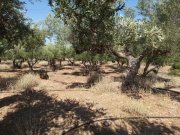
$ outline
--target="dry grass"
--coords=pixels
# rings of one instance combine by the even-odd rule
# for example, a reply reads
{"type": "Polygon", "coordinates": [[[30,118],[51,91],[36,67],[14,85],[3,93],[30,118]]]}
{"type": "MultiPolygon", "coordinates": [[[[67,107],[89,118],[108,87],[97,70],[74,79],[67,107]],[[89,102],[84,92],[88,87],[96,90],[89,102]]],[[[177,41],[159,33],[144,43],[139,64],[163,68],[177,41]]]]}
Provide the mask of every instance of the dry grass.
{"type": "Polygon", "coordinates": [[[163,88],[168,89],[175,90],[180,92],[180,85],[179,81],[180,83],[180,78],[178,77],[163,75],[160,76],[167,79],[169,79],[169,81],[156,81],[152,86],[152,87],[163,88]]]}
{"type": "Polygon", "coordinates": [[[11,65],[5,64],[0,64],[0,70],[7,70],[11,69],[11,65]]]}
{"type": "Polygon", "coordinates": [[[34,87],[38,85],[38,79],[39,79],[37,75],[29,73],[30,74],[26,74],[19,79],[12,87],[11,85],[11,90],[20,91],[27,90],[28,89],[32,89],[30,88],[34,87]]]}
{"type": "Polygon", "coordinates": [[[121,85],[117,82],[114,82],[111,80],[107,78],[103,78],[100,82],[96,83],[95,85],[90,88],[90,91],[97,95],[100,95],[108,93],[118,93],[118,97],[123,101],[122,104],[120,104],[119,108],[122,110],[131,114],[143,115],[144,116],[148,115],[148,110],[147,106],[143,101],[142,99],[138,100],[132,98],[127,96],[126,94],[121,93],[119,87],[117,86],[121,85]]]}
{"type": "Polygon", "coordinates": [[[102,78],[102,80],[98,82],[93,86],[90,88],[90,91],[96,94],[101,94],[109,92],[117,92],[120,90],[118,89],[119,83],[118,82],[114,82],[110,79],[106,78],[102,78]]]}
{"type": "Polygon", "coordinates": [[[180,86],[180,77],[172,77],[171,79],[173,83],[174,86],[180,86]]]}
{"type": "Polygon", "coordinates": [[[136,91],[138,87],[139,92],[141,89],[146,92],[152,91],[150,90],[155,87],[158,88],[168,89],[172,89],[176,88],[177,89],[180,85],[180,78],[178,77],[173,77],[166,75],[162,74],[154,75],[153,74],[146,77],[147,78],[137,77],[135,81],[136,83],[136,85],[134,89],[136,91]]]}
{"type": "Polygon", "coordinates": [[[148,115],[148,110],[147,106],[142,100],[138,100],[127,97],[125,100],[125,101],[122,106],[122,110],[123,110],[129,113],[134,114],[146,116],[148,115]]]}
{"type": "MultiPolygon", "coordinates": [[[[118,73],[105,74],[106,78],[99,79],[99,75],[95,75],[95,79],[91,79],[96,81],[96,77],[98,82],[92,81],[93,84],[95,82],[94,86],[90,87],[89,89],[85,89],[82,84],[83,88],[76,87],[71,89],[72,88],[65,88],[73,83],[86,84],[87,76],[77,75],[73,75],[72,73],[79,71],[77,67],[71,69],[66,67],[65,69],[54,72],[49,72],[50,78],[49,80],[40,80],[38,76],[30,74],[27,74],[18,79],[18,80],[14,86],[14,90],[21,90],[33,87],[35,90],[40,90],[47,91],[48,95],[56,97],[57,101],[69,99],[76,100],[81,103],[93,103],[94,105],[93,109],[96,108],[103,108],[106,116],[123,117],[146,116],[155,116],[176,117],[180,115],[179,106],[180,106],[179,102],[172,99],[166,95],[157,94],[157,95],[149,93],[143,89],[140,90],[136,97],[131,96],[135,93],[131,93],[125,94],[120,92],[120,82],[113,82],[115,76],[116,78],[118,73]],[[38,79],[40,83],[39,87],[34,87],[38,84],[38,79]],[[80,91],[82,89],[85,91],[80,91]]],[[[34,134],[40,134],[39,131],[40,130],[39,126],[41,126],[35,116],[33,112],[25,111],[27,113],[26,117],[15,118],[14,128],[14,132],[18,134],[26,134],[30,135],[33,134],[32,130],[36,132],[34,134]]],[[[163,88],[166,85],[179,85],[179,77],[175,77],[172,78],[160,75],[158,76],[165,78],[169,78],[171,82],[156,81],[156,78],[152,77],[143,84],[144,86],[148,84],[149,86],[154,87],[154,85],[162,85],[163,88]]],[[[14,104],[8,105],[5,107],[1,107],[2,112],[1,117],[6,118],[8,115],[6,117],[7,111],[12,113],[14,117],[16,113],[14,110],[16,103],[14,104]]],[[[171,120],[158,120],[156,119],[154,123],[161,122],[168,125],[169,127],[175,125],[177,126],[178,120],[175,119],[171,120]]],[[[147,123],[140,123],[138,120],[135,124],[142,125],[144,126],[140,129],[147,127],[147,132],[152,127],[157,128],[149,123],[143,125],[147,123]]],[[[129,134],[133,133],[136,127],[131,127],[126,123],[125,126],[127,125],[129,134]]],[[[1,93],[0,98],[8,97],[9,100],[9,93],[1,93]]],[[[53,127],[49,134],[57,134],[57,129],[53,127]]],[[[37,107],[34,103],[38,103],[39,104],[39,100],[34,102],[32,107],[37,107]]],[[[59,119],[54,121],[61,123],[65,121],[58,121],[59,119]]],[[[40,107],[40,111],[43,111],[44,107],[40,107]]],[[[3,72],[4,75],[8,76],[6,72],[3,72]]],[[[72,112],[67,109],[68,114],[72,112]]],[[[78,134],[85,134],[83,131],[78,134]]],[[[78,108],[78,112],[83,110],[78,108]]],[[[86,134],[91,134],[90,131],[86,134]]],[[[143,79],[139,81],[142,83],[143,79]]],[[[147,90],[150,87],[146,87],[147,90]]],[[[57,105],[52,105],[55,107],[57,105]]],[[[20,113],[22,111],[20,108],[20,113]]],[[[139,134],[144,134],[140,132],[139,134]]],[[[112,70],[111,68],[109,72],[112,70]]],[[[158,127],[161,128],[162,126],[158,127]]]]}
{"type": "Polygon", "coordinates": [[[90,85],[90,86],[95,84],[96,83],[101,81],[102,79],[102,75],[99,73],[95,71],[93,72],[91,72],[87,78],[87,84],[90,85]]]}
{"type": "Polygon", "coordinates": [[[152,77],[146,78],[142,78],[140,77],[136,79],[136,83],[138,84],[138,88],[141,89],[146,90],[144,91],[149,91],[152,87],[153,85],[156,81],[156,79],[152,77]]]}
{"type": "MultiPolygon", "coordinates": [[[[161,67],[157,75],[153,73],[150,73],[146,78],[146,79],[141,78],[137,78],[137,82],[139,87],[146,90],[151,90],[152,87],[165,88],[170,89],[168,88],[175,87],[179,87],[180,85],[180,77],[172,76],[168,75],[169,71],[171,67],[172,66],[163,66],[165,67],[161,67]],[[168,80],[170,81],[166,81],[166,79],[168,80]],[[164,78],[164,82],[163,80],[164,78]]],[[[145,67],[144,62],[141,67],[139,72],[141,73],[139,74],[142,74],[144,67],[144,65],[145,67]]],[[[152,66],[148,67],[151,68],[152,68],[152,66]]]]}

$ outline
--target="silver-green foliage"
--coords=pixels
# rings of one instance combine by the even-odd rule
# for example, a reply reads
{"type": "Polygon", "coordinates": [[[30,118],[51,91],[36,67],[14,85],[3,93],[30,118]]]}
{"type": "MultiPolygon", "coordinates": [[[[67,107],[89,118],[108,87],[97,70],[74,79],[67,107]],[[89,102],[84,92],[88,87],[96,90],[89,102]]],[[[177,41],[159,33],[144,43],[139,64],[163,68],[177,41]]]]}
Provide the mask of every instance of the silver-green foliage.
{"type": "Polygon", "coordinates": [[[137,56],[138,56],[144,53],[145,51],[152,52],[153,50],[160,49],[163,47],[161,43],[163,41],[164,37],[164,35],[161,29],[160,29],[156,26],[152,26],[146,22],[144,21],[139,20],[135,21],[131,18],[119,17],[116,18],[116,23],[114,35],[114,39],[115,47],[121,51],[125,49],[127,49],[132,55],[137,56]]]}

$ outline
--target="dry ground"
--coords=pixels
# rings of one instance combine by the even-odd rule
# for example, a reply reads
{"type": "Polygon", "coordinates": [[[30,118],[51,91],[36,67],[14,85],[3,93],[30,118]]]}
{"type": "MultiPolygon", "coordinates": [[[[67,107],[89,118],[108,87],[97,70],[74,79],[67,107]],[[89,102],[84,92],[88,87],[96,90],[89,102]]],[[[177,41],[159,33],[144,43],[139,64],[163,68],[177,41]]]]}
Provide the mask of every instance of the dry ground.
{"type": "MultiPolygon", "coordinates": [[[[23,71],[19,70],[11,70],[10,66],[10,62],[5,62],[0,65],[0,87],[1,91],[0,96],[0,135],[45,135],[43,134],[54,135],[64,134],[73,135],[142,135],[167,135],[171,134],[180,135],[180,95],[173,92],[169,92],[154,94],[150,92],[144,92],[142,91],[138,94],[131,93],[127,94],[121,93],[120,88],[120,82],[122,74],[121,70],[117,70],[117,66],[113,64],[104,65],[101,69],[102,75],[104,79],[90,88],[86,88],[87,78],[89,77],[82,73],[83,67],[79,66],[64,66],[64,68],[55,72],[48,71],[49,79],[47,80],[42,80],[36,76],[30,76],[31,80],[31,83],[36,82],[38,85],[27,90],[23,91],[17,88],[25,86],[18,85],[14,90],[12,86],[17,86],[17,80],[21,80],[21,76],[27,72],[26,65],[24,65],[23,71]]],[[[155,82],[150,86],[161,88],[169,88],[174,91],[180,92],[180,78],[167,75],[169,67],[163,67],[160,71],[157,78],[150,83],[155,82]]],[[[48,69],[45,65],[47,64],[43,62],[36,67],[36,71],[40,68],[48,69]]]]}

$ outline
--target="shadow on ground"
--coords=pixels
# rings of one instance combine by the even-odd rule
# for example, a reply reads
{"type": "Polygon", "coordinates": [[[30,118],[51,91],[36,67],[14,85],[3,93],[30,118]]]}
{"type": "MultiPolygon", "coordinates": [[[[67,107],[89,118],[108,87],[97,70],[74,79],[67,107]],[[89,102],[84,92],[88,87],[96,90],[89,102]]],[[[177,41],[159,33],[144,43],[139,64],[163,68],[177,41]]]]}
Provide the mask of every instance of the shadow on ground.
{"type": "Polygon", "coordinates": [[[154,134],[162,135],[169,134],[174,134],[174,132],[178,128],[167,128],[164,124],[160,123],[152,123],[145,119],[133,119],[121,120],[121,124],[115,128],[112,128],[112,123],[105,123],[105,121],[101,121],[97,122],[93,120],[100,118],[105,117],[105,110],[102,108],[94,108],[94,104],[90,103],[86,103],[82,104],[75,100],[68,99],[64,100],[58,100],[55,98],[51,97],[43,91],[27,90],[26,91],[18,94],[0,99],[0,108],[11,105],[11,104],[15,104],[14,111],[7,114],[0,123],[0,134],[5,135],[36,135],[53,134],[57,134],[57,135],[61,134],[76,135],[84,133],[96,135],[128,135],[128,131],[127,124],[132,127],[132,134],[137,135],[143,134],[147,135],[154,134]],[[81,126],[78,125],[87,122],[88,123],[81,126]]]}
{"type": "Polygon", "coordinates": [[[180,92],[174,91],[169,89],[157,88],[153,87],[155,88],[152,88],[152,93],[155,94],[162,94],[167,95],[172,99],[170,100],[175,100],[179,102],[180,102],[180,92]]]}
{"type": "Polygon", "coordinates": [[[4,78],[0,77],[0,91],[3,91],[8,89],[10,85],[15,83],[17,80],[18,76],[14,76],[16,77],[12,77],[4,78]]]}
{"type": "Polygon", "coordinates": [[[71,88],[69,89],[82,88],[88,88],[90,87],[86,84],[88,83],[86,83],[75,82],[71,84],[66,87],[67,89],[71,88]]]}
{"type": "Polygon", "coordinates": [[[86,75],[82,72],[75,71],[75,72],[70,73],[66,72],[62,74],[64,75],[68,75],[79,76],[88,76],[86,75]]]}

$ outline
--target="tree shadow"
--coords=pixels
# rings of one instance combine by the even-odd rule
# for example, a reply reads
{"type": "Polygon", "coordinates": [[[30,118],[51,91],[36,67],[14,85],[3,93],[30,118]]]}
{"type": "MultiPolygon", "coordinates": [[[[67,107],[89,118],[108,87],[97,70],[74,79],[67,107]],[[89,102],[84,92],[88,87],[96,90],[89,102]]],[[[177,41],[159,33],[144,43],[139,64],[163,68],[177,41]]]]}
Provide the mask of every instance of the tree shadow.
{"type": "Polygon", "coordinates": [[[75,69],[71,66],[72,67],[67,66],[64,66],[60,69],[63,70],[65,69],[66,70],[71,70],[75,69]]]}
{"type": "MultiPolygon", "coordinates": [[[[34,73],[38,74],[43,71],[44,72],[48,72],[46,73],[51,72],[51,70],[44,68],[37,68],[39,69],[34,69],[33,72],[34,73]]],[[[30,72],[32,71],[27,71],[30,72]]]]}
{"type": "Polygon", "coordinates": [[[166,126],[165,124],[156,122],[150,122],[146,119],[141,119],[143,120],[127,120],[127,122],[133,129],[132,135],[161,135],[174,134],[174,131],[166,126]]]}
{"type": "MultiPolygon", "coordinates": [[[[128,134],[135,135],[157,135],[178,134],[180,129],[177,126],[173,127],[174,126],[169,127],[164,124],[165,123],[160,123],[156,121],[150,122],[148,119],[140,117],[124,117],[120,118],[110,118],[98,120],[83,124],[82,125],[71,129],[64,133],[63,135],[73,135],[79,131],[78,133],[84,131],[87,133],[95,134],[100,135],[130,135],[128,134]]],[[[163,119],[163,118],[164,117],[160,118],[163,119]]]]}
{"type": "Polygon", "coordinates": [[[170,82],[171,80],[172,79],[162,77],[160,76],[156,76],[155,79],[160,82],[170,82]]]}
{"type": "Polygon", "coordinates": [[[75,71],[75,72],[70,73],[66,72],[62,74],[64,75],[68,75],[79,76],[88,76],[86,75],[82,72],[75,71]]]}
{"type": "Polygon", "coordinates": [[[153,87],[155,88],[152,88],[152,92],[153,94],[157,94],[168,95],[172,100],[176,100],[176,101],[180,102],[180,92],[171,90],[169,89],[157,88],[153,87]]]}
{"type": "Polygon", "coordinates": [[[58,134],[75,135],[81,134],[84,132],[97,135],[129,135],[128,130],[126,126],[128,123],[132,128],[133,134],[136,135],[144,134],[148,135],[153,134],[163,135],[168,134],[172,134],[175,132],[172,130],[177,130],[177,128],[170,129],[161,123],[152,123],[145,119],[141,120],[140,119],[126,120],[122,120],[120,125],[119,125],[112,129],[113,120],[107,120],[95,121],[100,118],[105,117],[106,113],[105,114],[105,109],[101,108],[95,108],[93,103],[81,103],[75,100],[68,99],[62,100],[58,100],[55,98],[50,96],[43,91],[27,90],[16,95],[0,99],[0,107],[8,106],[15,103],[14,111],[7,113],[7,114],[0,123],[0,134],[5,135],[28,135],[32,134],[37,135],[51,134],[55,134],[60,135],[58,134]],[[85,122],[87,124],[81,124],[85,122]]]}
{"type": "MultiPolygon", "coordinates": [[[[152,92],[150,93],[155,94],[168,95],[170,99],[175,100],[179,102],[180,102],[180,92],[176,91],[170,89],[170,87],[166,88],[162,88],[154,87],[152,86],[157,82],[170,82],[171,80],[169,79],[157,76],[153,77],[155,76],[148,76],[145,78],[140,75],[138,75],[135,80],[133,85],[130,90],[125,91],[125,94],[126,92],[128,96],[136,99],[140,99],[142,97],[139,94],[140,91],[143,90],[146,92],[152,92]]],[[[123,81],[123,78],[122,79],[123,81]]]]}
{"type": "Polygon", "coordinates": [[[71,89],[78,88],[82,87],[81,88],[83,87],[84,88],[89,88],[89,84],[88,86],[87,83],[84,83],[76,82],[74,83],[73,83],[69,85],[66,87],[67,89],[70,88],[71,89]]]}
{"type": "Polygon", "coordinates": [[[25,99],[19,94],[14,95],[9,97],[6,97],[2,99],[0,99],[0,108],[5,107],[3,106],[8,106],[14,103],[23,101],[25,99]]]}
{"type": "Polygon", "coordinates": [[[104,66],[111,69],[115,72],[107,72],[107,74],[110,73],[120,73],[124,72],[127,68],[127,66],[122,66],[118,67],[120,66],[109,65],[104,66]]]}
{"type": "Polygon", "coordinates": [[[113,79],[114,82],[122,82],[124,78],[123,76],[118,76],[120,77],[114,76],[113,79]]]}
{"type": "Polygon", "coordinates": [[[16,103],[15,110],[14,112],[8,113],[0,123],[0,134],[6,135],[27,134],[46,134],[47,132],[57,132],[67,129],[67,128],[77,124],[82,121],[83,122],[102,116],[105,114],[103,109],[102,108],[98,109],[91,109],[93,108],[93,104],[89,103],[83,104],[81,104],[77,101],[68,99],[64,100],[58,101],[56,99],[49,96],[43,91],[40,91],[28,90],[20,94],[5,98],[0,100],[0,107],[8,106],[8,105],[16,103]],[[52,130],[53,127],[53,131],[52,130]]]}
{"type": "Polygon", "coordinates": [[[73,83],[66,87],[67,88],[76,88],[81,87],[82,89],[82,87],[86,88],[90,88],[92,86],[96,84],[96,83],[101,81],[103,76],[99,71],[91,71],[87,77],[87,79],[85,83],[79,82],[77,82],[73,83]]]}
{"type": "Polygon", "coordinates": [[[0,91],[3,91],[8,89],[10,85],[15,83],[17,80],[19,76],[14,76],[16,77],[12,77],[4,78],[0,77],[0,91]]]}

